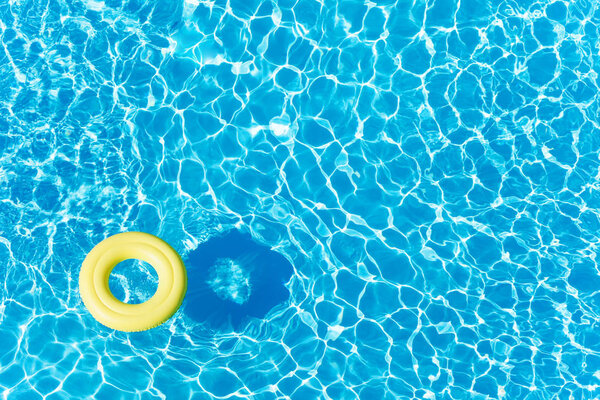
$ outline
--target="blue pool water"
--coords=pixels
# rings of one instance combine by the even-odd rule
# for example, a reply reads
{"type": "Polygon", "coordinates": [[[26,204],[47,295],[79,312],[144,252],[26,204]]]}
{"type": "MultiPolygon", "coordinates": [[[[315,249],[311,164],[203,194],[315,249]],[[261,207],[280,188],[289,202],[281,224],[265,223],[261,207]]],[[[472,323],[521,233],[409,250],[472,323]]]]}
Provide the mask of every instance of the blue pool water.
{"type": "MultiPolygon", "coordinates": [[[[306,0],[4,0],[0,6],[0,399],[336,399],[590,399],[600,397],[600,277],[597,257],[600,234],[599,7],[595,1],[467,0],[330,1],[306,0]],[[164,325],[143,333],[119,333],[97,323],[81,303],[77,283],[81,263],[90,249],[109,235],[134,229],[154,233],[172,244],[187,261],[199,247],[225,232],[238,231],[284,258],[294,267],[287,280],[259,290],[279,295],[268,310],[217,328],[203,321],[189,296],[180,311],[164,325]]],[[[222,311],[250,300],[252,271],[262,271],[260,262],[243,271],[223,271],[225,256],[217,272],[207,272],[206,290],[214,290],[222,311]],[[235,292],[214,288],[226,280],[235,292]]],[[[151,291],[157,277],[137,268],[139,280],[120,288],[127,299],[151,291]]]]}

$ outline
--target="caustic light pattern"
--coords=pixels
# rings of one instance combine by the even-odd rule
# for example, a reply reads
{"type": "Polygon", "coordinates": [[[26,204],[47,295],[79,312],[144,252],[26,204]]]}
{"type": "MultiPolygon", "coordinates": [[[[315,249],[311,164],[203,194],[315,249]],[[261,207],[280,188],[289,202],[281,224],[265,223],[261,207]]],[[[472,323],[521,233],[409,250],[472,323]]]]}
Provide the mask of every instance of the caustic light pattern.
{"type": "MultiPolygon", "coordinates": [[[[599,276],[597,258],[600,227],[599,125],[598,92],[600,10],[597,1],[470,0],[326,1],[308,0],[1,0],[0,6],[0,397],[7,399],[337,399],[592,399],[600,396],[599,276]],[[203,275],[180,310],[168,323],[148,332],[129,334],[110,330],[98,324],[84,308],[77,291],[78,270],[87,252],[108,235],[135,230],[150,232],[172,244],[186,261],[206,242],[235,228],[293,265],[293,273],[266,286],[239,286],[244,305],[215,297],[203,275]],[[209,298],[225,322],[190,302],[209,298]],[[270,292],[283,301],[267,302],[270,292]],[[264,307],[254,313],[248,304],[264,307]]],[[[223,279],[245,282],[243,275],[227,272],[223,279]]],[[[259,262],[249,274],[263,273],[259,262]]]]}
{"type": "Polygon", "coordinates": [[[229,300],[239,304],[243,304],[248,301],[252,289],[250,279],[249,271],[245,270],[241,264],[229,259],[220,259],[210,270],[207,283],[216,294],[223,300],[229,300]]]}

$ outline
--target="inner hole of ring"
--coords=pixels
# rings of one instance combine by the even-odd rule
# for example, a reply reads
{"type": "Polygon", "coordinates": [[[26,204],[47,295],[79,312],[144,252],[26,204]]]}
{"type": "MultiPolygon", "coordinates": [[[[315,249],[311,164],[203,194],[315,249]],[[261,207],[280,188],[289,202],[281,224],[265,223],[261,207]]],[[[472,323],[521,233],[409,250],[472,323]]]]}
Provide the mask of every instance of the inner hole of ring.
{"type": "Polygon", "coordinates": [[[155,293],[158,287],[158,275],[154,267],[147,262],[136,259],[128,259],[119,263],[113,268],[109,277],[109,288],[113,295],[120,301],[129,304],[139,304],[148,301],[155,293]]]}

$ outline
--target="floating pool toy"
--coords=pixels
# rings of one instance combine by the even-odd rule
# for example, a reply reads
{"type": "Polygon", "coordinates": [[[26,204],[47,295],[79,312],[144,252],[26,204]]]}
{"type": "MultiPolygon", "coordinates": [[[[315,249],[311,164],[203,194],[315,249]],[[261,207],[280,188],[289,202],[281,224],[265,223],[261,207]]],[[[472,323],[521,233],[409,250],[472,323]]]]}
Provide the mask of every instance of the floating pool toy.
{"type": "Polygon", "coordinates": [[[179,255],[169,244],[157,237],[143,232],[127,232],[114,235],[102,241],[90,251],[83,263],[79,278],[80,295],[85,305],[95,319],[109,328],[129,332],[141,331],[153,328],[168,320],[180,307],[187,289],[187,276],[185,267],[179,255]],[[128,259],[137,259],[147,262],[156,270],[159,281],[156,292],[148,301],[138,304],[127,304],[116,299],[109,289],[109,277],[114,267],[119,263],[128,259]]]}

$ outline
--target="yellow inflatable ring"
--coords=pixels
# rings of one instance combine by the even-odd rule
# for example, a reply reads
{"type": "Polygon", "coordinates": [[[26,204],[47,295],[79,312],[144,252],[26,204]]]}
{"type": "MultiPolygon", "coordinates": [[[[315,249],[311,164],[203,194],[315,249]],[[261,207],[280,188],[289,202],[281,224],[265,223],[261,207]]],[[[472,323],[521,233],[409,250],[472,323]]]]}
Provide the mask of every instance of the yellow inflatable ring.
{"type": "Polygon", "coordinates": [[[184,264],[176,251],[168,244],[156,236],[141,232],[128,232],[114,235],[102,241],[92,249],[85,259],[80,272],[79,281],[80,295],[85,305],[97,321],[110,328],[128,332],[141,331],[153,328],[168,320],[179,308],[185,295],[187,287],[187,276],[184,264]],[[127,304],[116,299],[109,289],[109,277],[114,267],[119,263],[128,259],[138,259],[149,263],[157,271],[159,282],[155,294],[146,302],[139,304],[127,304]]]}

